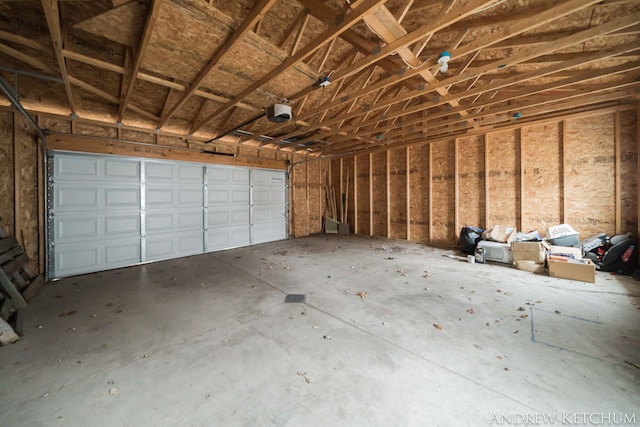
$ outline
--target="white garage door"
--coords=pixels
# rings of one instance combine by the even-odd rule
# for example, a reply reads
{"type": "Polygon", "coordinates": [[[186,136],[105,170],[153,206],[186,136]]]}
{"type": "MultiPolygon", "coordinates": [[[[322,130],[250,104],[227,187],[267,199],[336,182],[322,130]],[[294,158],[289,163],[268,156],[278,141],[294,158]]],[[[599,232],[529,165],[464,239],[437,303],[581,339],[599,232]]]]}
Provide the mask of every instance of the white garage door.
{"type": "Polygon", "coordinates": [[[284,239],[288,237],[287,181],[285,172],[242,167],[163,161],[147,159],[59,152],[53,152],[49,173],[49,277],[62,277],[219,250],[284,239]]]}

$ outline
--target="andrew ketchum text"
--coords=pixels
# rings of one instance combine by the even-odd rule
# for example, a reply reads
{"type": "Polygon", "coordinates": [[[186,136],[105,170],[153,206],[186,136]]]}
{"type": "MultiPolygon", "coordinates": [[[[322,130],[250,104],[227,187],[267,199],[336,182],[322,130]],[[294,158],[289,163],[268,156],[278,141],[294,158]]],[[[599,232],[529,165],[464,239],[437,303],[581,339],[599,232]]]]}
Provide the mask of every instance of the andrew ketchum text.
{"type": "Polygon", "coordinates": [[[502,414],[494,413],[490,421],[490,425],[582,425],[591,425],[595,426],[604,425],[637,425],[636,414],[634,413],[575,412],[565,412],[561,413],[518,413],[502,414]]]}

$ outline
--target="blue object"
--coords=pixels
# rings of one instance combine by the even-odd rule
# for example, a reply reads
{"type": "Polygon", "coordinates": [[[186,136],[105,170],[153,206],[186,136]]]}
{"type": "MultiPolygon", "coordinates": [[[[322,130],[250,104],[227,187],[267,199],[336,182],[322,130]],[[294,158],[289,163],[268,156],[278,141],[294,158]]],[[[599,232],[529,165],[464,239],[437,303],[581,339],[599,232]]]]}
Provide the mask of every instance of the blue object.
{"type": "Polygon", "coordinates": [[[513,115],[514,118],[518,118],[522,117],[522,114],[519,112],[518,112],[514,114],[513,115]]]}

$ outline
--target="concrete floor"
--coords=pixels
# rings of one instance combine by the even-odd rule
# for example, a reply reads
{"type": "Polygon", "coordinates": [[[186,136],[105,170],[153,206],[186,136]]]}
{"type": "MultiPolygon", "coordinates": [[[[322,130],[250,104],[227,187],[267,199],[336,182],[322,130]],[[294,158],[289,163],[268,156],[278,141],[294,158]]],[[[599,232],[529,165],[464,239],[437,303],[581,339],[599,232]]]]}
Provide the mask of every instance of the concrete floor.
{"type": "Polygon", "coordinates": [[[447,256],[454,253],[408,242],[355,236],[316,236],[69,278],[47,285],[28,309],[23,340],[0,350],[0,426],[153,426],[274,425],[278,426],[505,425],[523,425],[537,413],[556,418],[556,425],[581,425],[586,412],[594,425],[607,414],[640,424],[640,370],[625,362],[640,363],[640,285],[630,278],[598,273],[596,285],[541,276],[497,264],[470,264],[447,256]],[[306,293],[307,304],[284,304],[286,293],[306,293]]]}

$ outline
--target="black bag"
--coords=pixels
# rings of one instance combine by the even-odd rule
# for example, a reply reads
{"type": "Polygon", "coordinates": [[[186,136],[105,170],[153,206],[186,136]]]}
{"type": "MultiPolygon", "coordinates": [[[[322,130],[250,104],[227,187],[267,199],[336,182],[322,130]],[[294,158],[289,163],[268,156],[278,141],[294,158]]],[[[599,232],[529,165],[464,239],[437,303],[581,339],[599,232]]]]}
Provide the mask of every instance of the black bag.
{"type": "Polygon", "coordinates": [[[483,229],[475,227],[463,227],[461,230],[459,240],[459,250],[464,253],[470,255],[474,254],[477,243],[481,240],[482,236],[483,229]]]}

